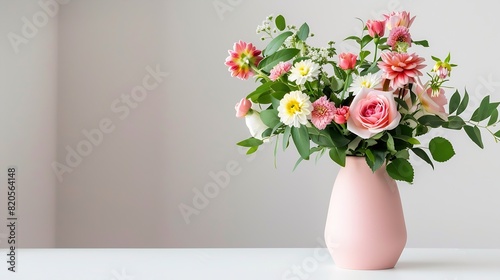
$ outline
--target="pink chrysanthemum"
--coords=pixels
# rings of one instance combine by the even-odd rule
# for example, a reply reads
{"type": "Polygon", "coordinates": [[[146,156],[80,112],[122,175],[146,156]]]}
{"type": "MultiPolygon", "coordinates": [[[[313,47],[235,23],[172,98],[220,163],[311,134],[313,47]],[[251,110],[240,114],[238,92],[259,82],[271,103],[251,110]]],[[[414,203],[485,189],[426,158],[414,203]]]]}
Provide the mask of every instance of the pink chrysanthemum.
{"type": "Polygon", "coordinates": [[[383,72],[383,78],[390,80],[390,87],[394,89],[402,87],[411,82],[415,82],[415,77],[423,75],[419,70],[425,67],[427,65],[421,64],[426,60],[418,56],[419,55],[414,54],[391,52],[387,52],[381,54],[382,61],[378,62],[378,66],[383,72]]]}
{"type": "Polygon", "coordinates": [[[394,50],[397,46],[398,41],[399,42],[406,43],[409,48],[410,48],[412,39],[408,28],[403,26],[399,26],[392,29],[388,37],[387,44],[393,48],[394,50]]]}
{"type": "Polygon", "coordinates": [[[226,58],[225,65],[229,67],[229,71],[231,72],[231,76],[241,78],[239,79],[245,80],[254,75],[251,67],[252,65],[257,66],[262,59],[261,51],[256,49],[256,48],[253,44],[240,41],[233,45],[233,50],[229,50],[229,56],[226,58]]]}
{"type": "Polygon", "coordinates": [[[291,70],[292,64],[289,62],[281,62],[274,66],[273,68],[270,72],[270,76],[268,77],[272,80],[270,81],[275,81],[286,73],[291,70]]]}
{"type": "Polygon", "coordinates": [[[327,96],[323,96],[312,103],[313,107],[313,110],[311,114],[311,121],[315,127],[321,130],[325,129],[327,125],[331,123],[334,118],[336,109],[333,102],[329,102],[326,97],[327,96]]]}

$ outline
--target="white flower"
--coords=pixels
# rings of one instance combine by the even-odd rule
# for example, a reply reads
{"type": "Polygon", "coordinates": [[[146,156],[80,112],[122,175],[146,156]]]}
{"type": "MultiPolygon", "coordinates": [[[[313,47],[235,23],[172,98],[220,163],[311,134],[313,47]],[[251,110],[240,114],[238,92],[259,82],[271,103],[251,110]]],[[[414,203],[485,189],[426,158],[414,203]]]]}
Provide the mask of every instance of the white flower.
{"type": "Polygon", "coordinates": [[[292,91],[284,96],[280,101],[280,105],[278,107],[278,114],[281,122],[288,126],[300,127],[300,125],[308,125],[308,118],[310,115],[313,108],[308,96],[300,91],[292,91]]]}
{"type": "Polygon", "coordinates": [[[254,110],[250,110],[245,116],[245,122],[250,132],[251,136],[257,139],[263,140],[262,133],[268,128],[262,121],[260,117],[260,113],[254,110]]]}
{"type": "Polygon", "coordinates": [[[382,82],[382,78],[379,75],[370,73],[364,76],[357,76],[353,81],[350,86],[348,90],[354,92],[355,94],[359,92],[363,88],[376,88],[382,82]]]}
{"type": "Polygon", "coordinates": [[[319,73],[319,65],[315,63],[310,60],[306,60],[295,63],[294,65],[290,71],[290,75],[289,75],[288,79],[293,82],[294,80],[297,85],[301,85],[305,84],[306,81],[313,81],[315,77],[316,78],[319,73]]]}

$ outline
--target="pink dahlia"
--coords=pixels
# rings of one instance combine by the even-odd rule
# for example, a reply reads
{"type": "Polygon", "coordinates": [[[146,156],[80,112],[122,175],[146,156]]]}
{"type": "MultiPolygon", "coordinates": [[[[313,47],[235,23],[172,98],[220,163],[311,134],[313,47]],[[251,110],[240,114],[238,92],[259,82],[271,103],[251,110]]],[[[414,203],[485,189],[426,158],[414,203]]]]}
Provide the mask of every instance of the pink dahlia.
{"type": "Polygon", "coordinates": [[[412,39],[408,28],[403,26],[399,26],[392,29],[388,37],[387,44],[393,48],[394,49],[396,49],[397,45],[398,42],[405,43],[406,43],[409,48],[410,48],[412,39]]]}
{"type": "Polygon", "coordinates": [[[253,44],[240,41],[233,45],[233,50],[229,50],[229,56],[226,58],[225,65],[229,67],[229,71],[231,72],[231,76],[241,78],[239,79],[245,80],[254,75],[251,66],[257,66],[262,59],[261,51],[256,49],[256,48],[253,44]]]}
{"type": "Polygon", "coordinates": [[[269,78],[273,81],[275,81],[286,73],[291,70],[292,64],[289,62],[281,62],[274,66],[273,68],[270,72],[270,76],[269,78]]]}
{"type": "Polygon", "coordinates": [[[419,70],[425,67],[427,65],[421,64],[426,60],[418,56],[419,55],[414,54],[391,52],[387,52],[381,54],[382,61],[378,62],[379,68],[384,72],[382,77],[390,80],[389,86],[394,89],[399,87],[403,87],[407,84],[415,81],[415,77],[423,75],[419,70]]]}
{"type": "Polygon", "coordinates": [[[311,121],[315,127],[321,130],[325,129],[327,125],[331,123],[335,115],[336,107],[335,109],[334,103],[327,100],[326,96],[322,96],[322,97],[318,99],[312,103],[313,107],[313,110],[311,114],[311,121]]]}

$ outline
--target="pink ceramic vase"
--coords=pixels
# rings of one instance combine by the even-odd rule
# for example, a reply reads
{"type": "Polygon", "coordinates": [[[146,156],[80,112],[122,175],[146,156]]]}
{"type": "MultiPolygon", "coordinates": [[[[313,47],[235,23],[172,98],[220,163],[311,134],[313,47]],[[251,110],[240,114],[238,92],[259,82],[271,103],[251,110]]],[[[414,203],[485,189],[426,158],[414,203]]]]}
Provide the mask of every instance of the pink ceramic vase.
{"type": "Polygon", "coordinates": [[[401,201],[397,184],[387,173],[384,165],[373,173],[367,164],[364,157],[347,156],[346,165],[340,170],[334,184],[331,197],[325,229],[325,241],[336,266],[347,269],[387,269],[395,266],[406,244],[407,235],[401,201]]]}

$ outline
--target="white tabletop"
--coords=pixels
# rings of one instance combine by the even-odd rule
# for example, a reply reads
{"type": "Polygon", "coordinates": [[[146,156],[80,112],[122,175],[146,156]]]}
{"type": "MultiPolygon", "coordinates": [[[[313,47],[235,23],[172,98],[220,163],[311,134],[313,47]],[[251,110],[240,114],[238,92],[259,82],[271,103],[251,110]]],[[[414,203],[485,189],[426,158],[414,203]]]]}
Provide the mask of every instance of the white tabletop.
{"type": "Polygon", "coordinates": [[[500,279],[500,249],[405,249],[395,269],[375,271],[355,271],[336,268],[326,250],[318,248],[294,248],[274,249],[261,249],[22,249],[17,251],[16,260],[16,274],[7,270],[8,264],[1,262],[0,279],[53,280],[139,280],[170,279],[174,280],[193,279],[267,280],[346,279],[375,280],[410,279],[427,280],[500,279]]]}

